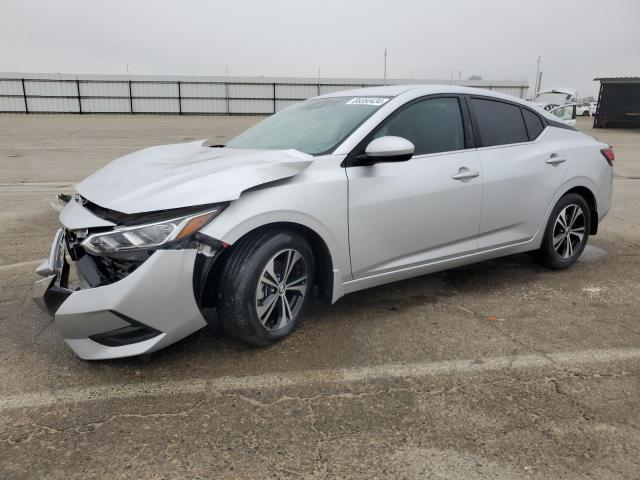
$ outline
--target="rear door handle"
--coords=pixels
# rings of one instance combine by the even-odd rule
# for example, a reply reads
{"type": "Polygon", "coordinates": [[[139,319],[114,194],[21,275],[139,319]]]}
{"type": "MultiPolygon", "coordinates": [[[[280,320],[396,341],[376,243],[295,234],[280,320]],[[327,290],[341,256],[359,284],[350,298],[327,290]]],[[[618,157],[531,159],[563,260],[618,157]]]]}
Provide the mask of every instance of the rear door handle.
{"type": "Polygon", "coordinates": [[[480,175],[479,171],[475,170],[469,170],[465,168],[467,167],[461,167],[458,173],[453,175],[452,174],[452,179],[457,180],[462,180],[474,178],[479,176],[480,175]]]}
{"type": "Polygon", "coordinates": [[[564,156],[560,156],[554,153],[546,160],[547,165],[548,164],[555,165],[563,163],[567,160],[564,156]]]}

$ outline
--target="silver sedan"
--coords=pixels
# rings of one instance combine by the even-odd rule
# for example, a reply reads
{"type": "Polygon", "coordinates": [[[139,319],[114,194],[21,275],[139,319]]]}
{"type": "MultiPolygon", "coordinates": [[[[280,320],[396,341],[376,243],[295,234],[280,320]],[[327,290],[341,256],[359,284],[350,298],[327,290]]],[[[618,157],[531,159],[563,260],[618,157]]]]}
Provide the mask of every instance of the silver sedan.
{"type": "Polygon", "coordinates": [[[56,326],[68,345],[83,359],[103,359],[145,354],[169,345],[207,325],[213,310],[228,334],[254,345],[269,346],[297,328],[306,303],[313,294],[332,304],[350,292],[518,252],[534,252],[536,260],[553,269],[567,268],[576,261],[611,206],[613,150],[532,104],[510,96],[472,88],[445,86],[391,86],[334,93],[298,103],[268,118],[222,146],[203,141],[147,148],[116,160],[76,185],[77,195],[66,199],[50,256],[37,270],[44,278],[35,285],[35,301],[55,317],[56,326]]]}

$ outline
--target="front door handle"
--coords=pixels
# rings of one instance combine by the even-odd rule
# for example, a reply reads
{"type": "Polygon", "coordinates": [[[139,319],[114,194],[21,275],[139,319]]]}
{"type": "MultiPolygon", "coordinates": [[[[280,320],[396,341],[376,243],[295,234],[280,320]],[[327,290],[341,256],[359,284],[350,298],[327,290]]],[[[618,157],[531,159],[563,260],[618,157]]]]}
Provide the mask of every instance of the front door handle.
{"type": "Polygon", "coordinates": [[[565,162],[567,158],[554,153],[550,155],[550,156],[546,161],[547,164],[553,165],[557,165],[565,162]]]}
{"type": "Polygon", "coordinates": [[[461,167],[458,172],[457,174],[452,175],[452,179],[457,180],[462,180],[474,178],[479,176],[480,175],[479,171],[475,170],[469,170],[465,167],[461,167]]]}

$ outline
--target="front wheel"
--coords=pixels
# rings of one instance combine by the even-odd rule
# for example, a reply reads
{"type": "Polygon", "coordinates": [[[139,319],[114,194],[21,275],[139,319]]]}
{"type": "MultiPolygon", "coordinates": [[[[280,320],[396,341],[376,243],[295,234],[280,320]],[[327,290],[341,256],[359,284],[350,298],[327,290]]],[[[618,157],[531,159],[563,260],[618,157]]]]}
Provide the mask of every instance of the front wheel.
{"type": "Polygon", "coordinates": [[[539,262],[547,267],[555,269],[562,269],[571,266],[581,254],[588,242],[591,222],[591,214],[589,206],[582,196],[572,193],[564,196],[559,200],[550,215],[541,246],[537,256],[539,262]]]}
{"type": "Polygon", "coordinates": [[[308,242],[298,234],[287,232],[264,232],[239,241],[226,264],[221,283],[219,310],[222,326],[228,334],[244,342],[258,346],[267,346],[280,340],[292,332],[298,325],[301,312],[311,294],[314,275],[314,257],[308,242]]]}

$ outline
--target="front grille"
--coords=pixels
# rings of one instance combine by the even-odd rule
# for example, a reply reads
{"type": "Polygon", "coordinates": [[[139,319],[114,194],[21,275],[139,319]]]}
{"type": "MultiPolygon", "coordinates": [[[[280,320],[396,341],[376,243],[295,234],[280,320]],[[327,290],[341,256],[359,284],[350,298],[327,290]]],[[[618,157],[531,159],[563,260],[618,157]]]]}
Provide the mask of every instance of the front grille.
{"type": "Polygon", "coordinates": [[[125,259],[91,255],[85,252],[77,261],[76,264],[79,276],[92,288],[117,282],[135,271],[146,259],[125,259]]]}

